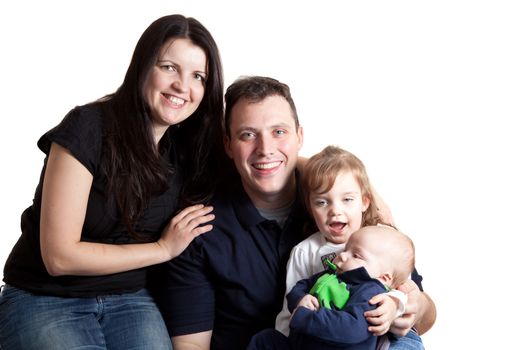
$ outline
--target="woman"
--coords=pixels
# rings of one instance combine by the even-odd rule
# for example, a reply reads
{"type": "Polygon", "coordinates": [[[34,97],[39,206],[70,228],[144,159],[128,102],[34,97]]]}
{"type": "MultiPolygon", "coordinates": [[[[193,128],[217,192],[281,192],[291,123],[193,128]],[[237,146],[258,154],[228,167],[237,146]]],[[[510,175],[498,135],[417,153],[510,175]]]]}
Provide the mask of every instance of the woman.
{"type": "Polygon", "coordinates": [[[60,124],[41,137],[37,145],[47,156],[32,206],[22,214],[22,234],[7,260],[4,270],[5,286],[0,297],[0,349],[68,349],[84,346],[113,349],[171,349],[171,343],[159,311],[146,288],[146,267],[167,261],[180,254],[194,237],[211,230],[212,208],[201,204],[190,205],[174,216],[177,205],[206,200],[213,188],[222,154],[221,131],[223,80],[219,52],[211,35],[197,20],[179,15],[161,17],[148,27],[138,42],[123,83],[116,92],[97,101],[73,109],[60,124]]]}

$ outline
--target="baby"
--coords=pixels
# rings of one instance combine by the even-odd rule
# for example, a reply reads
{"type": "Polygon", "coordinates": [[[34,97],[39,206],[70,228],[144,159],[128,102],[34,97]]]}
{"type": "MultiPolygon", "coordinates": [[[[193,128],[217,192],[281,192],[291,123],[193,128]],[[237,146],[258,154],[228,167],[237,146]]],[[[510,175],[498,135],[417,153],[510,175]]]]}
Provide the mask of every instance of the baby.
{"type": "Polygon", "coordinates": [[[258,333],[252,340],[247,349],[265,349],[269,348],[284,349],[347,349],[351,350],[362,349],[376,350],[379,338],[367,330],[369,326],[363,313],[376,308],[368,302],[374,296],[397,287],[408,279],[414,267],[415,253],[413,243],[409,237],[389,226],[378,225],[362,227],[350,236],[344,250],[336,256],[332,263],[327,261],[328,269],[298,282],[286,297],[292,315],[290,323],[290,333],[289,338],[276,330],[268,330],[258,333]]]}
{"type": "Polygon", "coordinates": [[[410,278],[415,259],[414,246],[409,237],[391,227],[390,226],[366,226],[352,234],[347,242],[345,250],[334,259],[331,271],[317,274],[308,279],[299,281],[287,296],[288,304],[293,313],[291,321],[289,342],[292,349],[325,349],[331,347],[354,349],[376,349],[378,338],[368,331],[368,324],[363,313],[375,307],[367,303],[373,296],[395,288],[410,278]]]}

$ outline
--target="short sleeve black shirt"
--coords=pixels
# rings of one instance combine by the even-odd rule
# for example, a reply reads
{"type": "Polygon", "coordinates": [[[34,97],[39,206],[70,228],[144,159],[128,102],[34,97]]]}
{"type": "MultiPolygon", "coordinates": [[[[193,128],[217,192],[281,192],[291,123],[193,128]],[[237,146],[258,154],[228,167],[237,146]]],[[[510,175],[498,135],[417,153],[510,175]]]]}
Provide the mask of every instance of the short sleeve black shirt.
{"type": "Polygon", "coordinates": [[[291,249],[304,238],[302,233],[305,220],[305,211],[296,204],[282,229],[275,221],[264,220],[240,187],[229,192],[216,196],[213,202],[215,218],[213,222],[213,230],[198,237],[180,256],[165,264],[164,284],[160,288],[160,305],[171,336],[195,333],[213,329],[212,349],[244,349],[253,335],[264,328],[273,328],[276,316],[281,309],[285,286],[285,275],[286,265],[291,249]]]}
{"type": "MultiPolygon", "coordinates": [[[[106,179],[100,170],[105,128],[102,109],[99,104],[91,104],[75,108],[69,112],[60,124],[43,135],[38,142],[38,146],[47,156],[53,142],[69,150],[74,157],[83,164],[93,176],[93,182],[88,201],[86,215],[80,239],[85,241],[115,244],[136,243],[121,223],[120,215],[113,200],[106,195],[106,179]]],[[[43,263],[40,251],[39,236],[40,208],[42,196],[42,185],[47,161],[46,157],[38,186],[31,206],[24,211],[21,220],[22,234],[9,256],[4,269],[4,281],[9,284],[38,294],[83,297],[136,291],[145,286],[146,276],[146,268],[101,276],[63,276],[53,277],[48,274],[43,263]]],[[[176,169],[169,179],[169,190],[153,198],[146,209],[143,217],[136,226],[137,231],[154,239],[158,238],[164,226],[175,213],[182,179],[178,170],[174,147],[170,145],[163,155],[176,169]]]]}

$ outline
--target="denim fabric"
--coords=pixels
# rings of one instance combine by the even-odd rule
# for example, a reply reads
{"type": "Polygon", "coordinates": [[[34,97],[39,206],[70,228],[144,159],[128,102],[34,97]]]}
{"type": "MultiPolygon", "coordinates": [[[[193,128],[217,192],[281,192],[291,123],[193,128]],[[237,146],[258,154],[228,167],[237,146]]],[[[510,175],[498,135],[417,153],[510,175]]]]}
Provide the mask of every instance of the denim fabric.
{"type": "Polygon", "coordinates": [[[144,289],[134,293],[103,296],[92,298],[67,298],[36,295],[8,285],[3,288],[0,297],[0,350],[23,349],[137,349],[172,349],[171,342],[159,311],[148,291],[144,289]]]}
{"type": "Polygon", "coordinates": [[[423,342],[421,338],[414,330],[410,330],[408,334],[404,337],[400,337],[390,334],[389,335],[390,345],[388,349],[391,350],[424,350],[423,342]]]}
{"type": "MultiPolygon", "coordinates": [[[[256,334],[252,339],[246,350],[276,350],[291,349],[292,347],[288,342],[286,336],[273,329],[267,329],[256,334]]],[[[392,350],[425,350],[420,336],[415,331],[411,330],[405,337],[399,337],[389,333],[388,340],[384,339],[386,342],[382,347],[378,343],[378,348],[392,350]]]]}

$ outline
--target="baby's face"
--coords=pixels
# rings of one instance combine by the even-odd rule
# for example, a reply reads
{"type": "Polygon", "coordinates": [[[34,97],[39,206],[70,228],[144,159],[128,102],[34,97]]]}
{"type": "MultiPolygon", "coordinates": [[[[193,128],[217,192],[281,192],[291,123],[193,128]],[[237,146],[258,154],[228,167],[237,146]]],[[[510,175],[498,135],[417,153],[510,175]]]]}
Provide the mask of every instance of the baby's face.
{"type": "Polygon", "coordinates": [[[368,200],[363,200],[361,189],[352,172],[346,171],[338,175],[332,187],[328,191],[321,193],[311,193],[309,196],[309,204],[317,226],[327,241],[337,244],[342,244],[347,242],[350,235],[361,227],[362,217],[362,213],[367,209],[369,204],[368,200]]]}
{"type": "Polygon", "coordinates": [[[333,262],[337,267],[339,273],[355,269],[361,267],[365,267],[371,278],[378,278],[385,273],[384,263],[378,246],[380,246],[382,242],[376,242],[361,231],[356,231],[350,238],[346,246],[346,249],[337,256],[333,262]]]}

